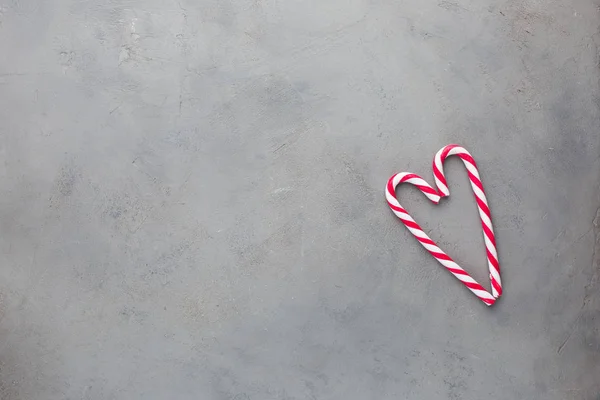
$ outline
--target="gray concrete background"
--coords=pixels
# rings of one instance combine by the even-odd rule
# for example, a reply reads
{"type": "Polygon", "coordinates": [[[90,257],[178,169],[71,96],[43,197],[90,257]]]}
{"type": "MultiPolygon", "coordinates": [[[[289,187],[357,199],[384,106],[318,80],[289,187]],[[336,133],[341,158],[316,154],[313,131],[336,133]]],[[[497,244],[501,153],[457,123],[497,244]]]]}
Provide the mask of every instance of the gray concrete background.
{"type": "MultiPolygon", "coordinates": [[[[597,399],[600,392],[599,197],[599,9],[595,1],[387,0],[122,0],[4,0],[0,10],[0,399],[290,399],[597,399]],[[428,255],[387,208],[382,191],[390,174],[408,169],[432,180],[430,162],[435,151],[452,141],[466,146],[478,160],[494,216],[506,294],[493,308],[486,308],[428,255]]],[[[451,255],[486,284],[485,257],[475,205],[459,160],[448,162],[451,198],[436,208],[412,188],[400,189],[401,201],[451,255]]]]}

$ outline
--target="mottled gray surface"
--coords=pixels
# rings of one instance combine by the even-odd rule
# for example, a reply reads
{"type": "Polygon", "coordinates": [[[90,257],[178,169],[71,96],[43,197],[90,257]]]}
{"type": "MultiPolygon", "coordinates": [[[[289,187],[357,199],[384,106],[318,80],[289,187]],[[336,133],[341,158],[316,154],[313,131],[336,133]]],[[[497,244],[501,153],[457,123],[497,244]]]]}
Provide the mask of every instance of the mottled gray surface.
{"type": "MultiPolygon", "coordinates": [[[[208,400],[325,399],[493,399],[596,400],[600,392],[599,195],[600,159],[598,6],[591,0],[380,0],[54,0],[6,0],[0,3],[0,394],[2,400],[57,399],[204,399],[208,400]],[[494,216],[506,294],[492,309],[484,306],[426,253],[386,207],[383,187],[391,173],[408,169],[431,179],[430,161],[435,151],[451,141],[465,145],[478,160],[494,216]]],[[[486,282],[485,256],[475,205],[460,161],[448,162],[451,197],[436,208],[411,187],[399,190],[404,204],[442,246],[478,278],[486,282]]]]}

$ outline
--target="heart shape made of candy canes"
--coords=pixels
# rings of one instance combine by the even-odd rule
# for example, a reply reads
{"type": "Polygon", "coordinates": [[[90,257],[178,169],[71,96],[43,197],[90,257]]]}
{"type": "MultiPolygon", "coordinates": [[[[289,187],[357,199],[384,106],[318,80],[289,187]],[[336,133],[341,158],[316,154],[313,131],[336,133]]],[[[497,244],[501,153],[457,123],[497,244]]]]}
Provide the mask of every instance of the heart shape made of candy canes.
{"type": "Polygon", "coordinates": [[[387,202],[394,213],[404,224],[407,228],[432,255],[449,271],[489,307],[501,296],[502,292],[500,269],[490,211],[475,161],[469,152],[459,145],[452,144],[444,147],[435,155],[433,162],[434,179],[438,190],[432,187],[418,175],[411,173],[403,172],[393,175],[388,181],[385,192],[387,202]],[[486,248],[489,273],[492,291],[490,293],[443,251],[437,245],[422,229],[400,204],[397,199],[395,189],[401,183],[409,183],[415,186],[434,203],[438,204],[441,198],[449,196],[449,192],[443,169],[443,163],[448,156],[456,155],[461,158],[467,170],[478,208],[483,230],[483,235],[486,248]]]}

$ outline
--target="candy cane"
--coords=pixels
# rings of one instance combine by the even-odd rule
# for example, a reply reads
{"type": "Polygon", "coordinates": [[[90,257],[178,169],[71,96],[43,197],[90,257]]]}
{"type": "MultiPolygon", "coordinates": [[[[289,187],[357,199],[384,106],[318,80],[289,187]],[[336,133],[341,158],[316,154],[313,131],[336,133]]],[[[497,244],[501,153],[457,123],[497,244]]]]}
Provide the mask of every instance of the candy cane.
{"type": "Polygon", "coordinates": [[[448,270],[488,306],[492,305],[502,295],[502,290],[498,258],[490,211],[476,163],[470,153],[462,147],[455,145],[448,145],[443,148],[434,156],[433,169],[437,191],[418,175],[404,172],[393,175],[388,181],[385,192],[387,201],[394,214],[398,217],[423,246],[427,250],[448,270]],[[486,248],[490,280],[492,289],[490,293],[444,252],[436,244],[422,229],[400,204],[396,198],[395,187],[401,183],[409,183],[421,190],[433,203],[438,204],[441,198],[449,196],[449,192],[443,168],[443,163],[448,156],[457,155],[462,159],[467,171],[476,200],[483,230],[483,235],[486,248]]]}

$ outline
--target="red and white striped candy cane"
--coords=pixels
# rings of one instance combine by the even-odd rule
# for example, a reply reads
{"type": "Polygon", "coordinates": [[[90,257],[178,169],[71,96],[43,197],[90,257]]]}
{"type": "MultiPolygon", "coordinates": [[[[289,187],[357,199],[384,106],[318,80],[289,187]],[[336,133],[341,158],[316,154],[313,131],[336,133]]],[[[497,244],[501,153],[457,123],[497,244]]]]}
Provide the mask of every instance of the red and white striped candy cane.
{"type": "Polygon", "coordinates": [[[475,161],[469,152],[460,146],[454,144],[443,147],[434,157],[433,168],[437,191],[418,175],[404,172],[393,175],[388,181],[385,192],[387,201],[392,210],[400,219],[408,229],[431,254],[458,279],[488,306],[492,305],[502,295],[502,290],[498,258],[490,211],[475,161]],[[446,158],[453,155],[458,155],[462,160],[467,170],[478,207],[483,230],[483,235],[485,243],[492,291],[490,293],[436,245],[400,204],[396,198],[395,187],[401,183],[409,183],[415,186],[425,194],[435,204],[439,203],[440,199],[449,195],[446,179],[444,175],[443,164],[446,158]]]}

